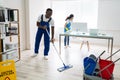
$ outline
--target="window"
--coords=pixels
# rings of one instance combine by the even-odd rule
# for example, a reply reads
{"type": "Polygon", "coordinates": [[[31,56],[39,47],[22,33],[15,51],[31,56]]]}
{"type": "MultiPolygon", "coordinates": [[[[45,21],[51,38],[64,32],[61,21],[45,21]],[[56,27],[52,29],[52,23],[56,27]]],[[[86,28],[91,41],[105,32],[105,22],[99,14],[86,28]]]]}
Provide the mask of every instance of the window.
{"type": "Polygon", "coordinates": [[[55,22],[55,26],[57,26],[57,29],[63,28],[64,27],[65,19],[65,18],[71,14],[71,13],[75,15],[73,16],[75,16],[73,21],[76,22],[87,22],[88,28],[97,28],[97,23],[98,7],[98,0],[69,0],[55,1],[53,0],[52,3],[52,8],[54,11],[53,10],[53,15],[55,22]]]}

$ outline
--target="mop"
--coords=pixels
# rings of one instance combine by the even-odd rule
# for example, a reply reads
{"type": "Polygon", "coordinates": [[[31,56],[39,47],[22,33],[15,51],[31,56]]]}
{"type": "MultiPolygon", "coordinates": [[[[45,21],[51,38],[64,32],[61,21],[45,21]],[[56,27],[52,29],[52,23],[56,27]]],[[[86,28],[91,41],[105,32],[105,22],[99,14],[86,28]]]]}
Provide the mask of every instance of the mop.
{"type": "MultiPolygon", "coordinates": [[[[55,45],[53,44],[55,43],[52,43],[54,48],[56,52],[59,57],[59,58],[61,61],[63,65],[63,67],[58,68],[57,71],[61,72],[71,68],[73,67],[73,65],[69,65],[71,64],[67,65],[65,64],[62,59],[61,56],[60,56],[58,51],[55,45]]],[[[46,31],[49,37],[50,37],[50,36],[47,29],[46,30],[46,31]]]]}

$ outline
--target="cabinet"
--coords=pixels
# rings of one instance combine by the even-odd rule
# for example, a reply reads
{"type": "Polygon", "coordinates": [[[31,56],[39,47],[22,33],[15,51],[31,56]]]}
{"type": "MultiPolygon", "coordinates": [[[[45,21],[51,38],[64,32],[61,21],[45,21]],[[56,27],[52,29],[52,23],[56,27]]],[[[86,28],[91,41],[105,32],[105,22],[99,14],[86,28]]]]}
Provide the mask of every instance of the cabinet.
{"type": "Polygon", "coordinates": [[[20,32],[19,27],[20,29],[19,22],[19,10],[17,9],[12,9],[8,8],[0,7],[0,61],[3,61],[8,59],[12,60],[11,59],[16,61],[20,60],[20,32]]]}

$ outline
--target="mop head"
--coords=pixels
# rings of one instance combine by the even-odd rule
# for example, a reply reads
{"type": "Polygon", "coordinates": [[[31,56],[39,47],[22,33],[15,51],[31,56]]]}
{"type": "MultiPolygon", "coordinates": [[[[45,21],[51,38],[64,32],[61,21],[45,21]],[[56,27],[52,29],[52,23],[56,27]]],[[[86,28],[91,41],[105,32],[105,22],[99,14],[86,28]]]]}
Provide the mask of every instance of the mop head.
{"type": "Polygon", "coordinates": [[[73,67],[72,65],[66,65],[62,67],[57,69],[59,72],[60,72],[64,71],[73,67]]]}

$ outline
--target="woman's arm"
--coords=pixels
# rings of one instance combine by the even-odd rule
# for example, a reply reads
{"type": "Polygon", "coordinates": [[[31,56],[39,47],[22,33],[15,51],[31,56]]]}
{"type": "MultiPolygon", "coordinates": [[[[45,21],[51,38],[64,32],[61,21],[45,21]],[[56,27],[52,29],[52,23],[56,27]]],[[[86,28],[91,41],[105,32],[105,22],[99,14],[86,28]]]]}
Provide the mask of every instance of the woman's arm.
{"type": "Polygon", "coordinates": [[[64,27],[67,32],[69,30],[66,25],[68,24],[66,22],[64,26],[64,27]]]}
{"type": "Polygon", "coordinates": [[[66,28],[67,23],[65,23],[64,28],[66,28]]]}

